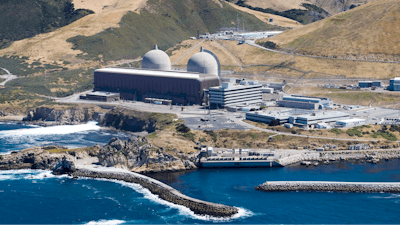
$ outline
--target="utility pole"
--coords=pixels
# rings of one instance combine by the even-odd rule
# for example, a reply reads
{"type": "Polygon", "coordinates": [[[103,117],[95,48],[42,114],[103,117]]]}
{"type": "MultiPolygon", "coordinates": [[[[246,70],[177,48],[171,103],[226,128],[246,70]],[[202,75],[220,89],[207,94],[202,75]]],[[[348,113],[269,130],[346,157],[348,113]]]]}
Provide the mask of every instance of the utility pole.
{"type": "Polygon", "coordinates": [[[238,12],[237,14],[237,32],[239,32],[240,27],[239,26],[240,20],[238,16],[238,12]]]}

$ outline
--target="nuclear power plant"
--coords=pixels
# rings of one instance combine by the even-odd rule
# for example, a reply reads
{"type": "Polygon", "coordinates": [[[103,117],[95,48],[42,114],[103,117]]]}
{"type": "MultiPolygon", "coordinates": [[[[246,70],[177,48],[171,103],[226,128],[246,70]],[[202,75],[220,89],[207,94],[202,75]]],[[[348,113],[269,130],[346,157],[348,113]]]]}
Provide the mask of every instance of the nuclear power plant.
{"type": "Polygon", "coordinates": [[[94,91],[100,93],[119,93],[122,99],[144,101],[148,98],[155,98],[165,100],[174,104],[188,105],[197,104],[202,104],[205,100],[205,92],[211,87],[220,86],[220,67],[218,59],[215,55],[208,51],[201,48],[200,52],[193,55],[189,60],[187,64],[187,71],[183,72],[175,71],[171,70],[171,62],[169,56],[163,51],[158,49],[157,44],[154,49],[146,53],[142,59],[142,69],[126,68],[107,68],[99,69],[94,72],[94,91]]]}

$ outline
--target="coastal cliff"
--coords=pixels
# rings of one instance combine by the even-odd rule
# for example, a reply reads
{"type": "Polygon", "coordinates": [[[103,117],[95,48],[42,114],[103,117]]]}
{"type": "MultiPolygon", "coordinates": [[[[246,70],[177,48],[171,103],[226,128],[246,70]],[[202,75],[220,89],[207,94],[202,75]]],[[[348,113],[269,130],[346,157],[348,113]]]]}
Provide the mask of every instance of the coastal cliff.
{"type": "Polygon", "coordinates": [[[139,132],[146,131],[150,133],[161,129],[165,126],[172,123],[173,120],[177,118],[177,116],[173,114],[169,114],[153,113],[137,111],[120,107],[116,107],[111,110],[91,105],[89,106],[85,105],[83,106],[49,106],[37,108],[28,112],[28,114],[24,117],[23,121],[30,122],[41,125],[74,125],[84,123],[90,121],[98,121],[101,126],[114,128],[119,130],[135,132],[139,132]]]}
{"type": "Polygon", "coordinates": [[[146,138],[141,138],[131,137],[128,141],[123,141],[117,138],[113,138],[109,143],[101,148],[97,156],[99,160],[99,162],[102,166],[122,168],[139,173],[148,173],[165,172],[197,169],[196,165],[192,162],[197,159],[193,157],[191,162],[187,156],[177,154],[177,151],[172,151],[169,153],[162,148],[156,147],[150,144],[146,138]]]}
{"type": "Polygon", "coordinates": [[[98,121],[102,119],[102,111],[100,107],[81,107],[77,106],[65,107],[58,106],[56,107],[41,107],[34,110],[29,111],[27,115],[23,120],[24,121],[34,122],[39,124],[43,123],[45,125],[73,125],[80,124],[86,122],[95,120],[98,121]]]}
{"type": "Polygon", "coordinates": [[[190,170],[198,169],[197,167],[191,160],[196,161],[195,157],[189,158],[188,156],[179,154],[175,151],[167,152],[163,149],[154,146],[149,143],[146,138],[139,138],[133,137],[126,141],[123,141],[117,138],[113,138],[107,145],[103,146],[98,145],[87,148],[72,150],[67,149],[63,147],[57,146],[33,147],[6,155],[0,156],[0,170],[21,169],[44,169],[56,171],[58,173],[68,173],[74,170],[76,160],[85,159],[96,158],[99,164],[106,167],[111,167],[122,168],[131,171],[145,174],[150,173],[190,170]],[[66,172],[61,168],[67,168],[66,172]]]}

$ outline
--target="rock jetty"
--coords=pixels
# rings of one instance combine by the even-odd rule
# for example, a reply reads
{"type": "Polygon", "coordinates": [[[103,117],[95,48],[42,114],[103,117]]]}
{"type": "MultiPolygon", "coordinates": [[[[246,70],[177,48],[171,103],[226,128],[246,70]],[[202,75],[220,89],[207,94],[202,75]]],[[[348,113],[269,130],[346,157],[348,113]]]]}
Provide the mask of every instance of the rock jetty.
{"type": "Polygon", "coordinates": [[[260,185],[255,188],[256,190],[269,192],[286,191],[309,191],[332,192],[373,192],[380,193],[378,192],[395,193],[400,193],[400,182],[384,182],[341,182],[307,181],[277,181],[273,182],[266,182],[260,185]]]}
{"type": "Polygon", "coordinates": [[[283,166],[287,166],[293,164],[304,162],[302,164],[306,165],[310,165],[319,162],[326,164],[337,161],[346,161],[353,160],[377,163],[381,160],[398,159],[400,158],[400,150],[396,149],[397,150],[372,150],[350,151],[340,151],[318,152],[310,152],[299,154],[292,155],[279,159],[278,158],[278,163],[283,166]]]}
{"type": "Polygon", "coordinates": [[[191,198],[181,193],[175,189],[167,185],[152,178],[139,174],[131,172],[105,171],[89,169],[82,169],[78,168],[72,175],[75,177],[102,178],[119,180],[127,182],[139,184],[160,198],[169,202],[187,207],[191,210],[196,214],[201,215],[207,215],[215,217],[229,217],[237,213],[238,213],[238,208],[229,206],[202,201],[197,199],[191,198]]]}

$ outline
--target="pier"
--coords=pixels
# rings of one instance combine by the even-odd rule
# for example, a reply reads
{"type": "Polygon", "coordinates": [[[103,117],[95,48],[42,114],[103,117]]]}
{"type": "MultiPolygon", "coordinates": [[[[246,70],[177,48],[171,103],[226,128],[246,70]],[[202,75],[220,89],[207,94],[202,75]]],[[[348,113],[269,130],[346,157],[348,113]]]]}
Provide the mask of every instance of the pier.
{"type": "Polygon", "coordinates": [[[400,182],[339,182],[317,181],[271,181],[260,185],[255,188],[256,190],[269,192],[290,191],[308,191],[331,192],[356,192],[377,193],[381,192],[390,193],[400,193],[400,182]]]}
{"type": "Polygon", "coordinates": [[[101,178],[119,180],[131,183],[136,183],[149,190],[153,194],[164,200],[175,204],[184,206],[188,208],[196,214],[201,215],[207,215],[217,217],[228,217],[232,216],[238,212],[238,208],[204,201],[192,198],[185,195],[173,188],[157,180],[140,174],[121,169],[100,167],[97,168],[92,166],[80,166],[72,175],[76,177],[101,178]]]}

